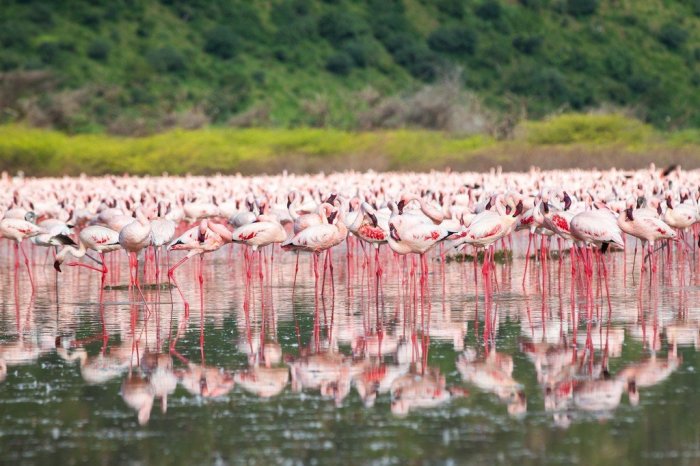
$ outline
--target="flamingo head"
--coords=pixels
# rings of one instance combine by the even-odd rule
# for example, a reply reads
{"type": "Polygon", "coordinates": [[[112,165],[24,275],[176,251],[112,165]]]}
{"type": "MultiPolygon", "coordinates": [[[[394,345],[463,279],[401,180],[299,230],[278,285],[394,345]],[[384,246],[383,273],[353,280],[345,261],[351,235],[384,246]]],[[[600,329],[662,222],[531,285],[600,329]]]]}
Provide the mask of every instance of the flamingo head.
{"type": "Polygon", "coordinates": [[[206,238],[206,234],[208,227],[208,221],[205,219],[200,222],[200,223],[198,231],[198,242],[201,243],[205,242],[206,238]]]}
{"type": "Polygon", "coordinates": [[[572,201],[570,197],[566,191],[564,191],[563,194],[564,210],[569,210],[570,206],[571,208],[572,201]]]}
{"type": "Polygon", "coordinates": [[[27,212],[24,217],[25,221],[32,223],[36,223],[37,219],[38,218],[36,213],[35,212],[30,210],[30,211],[27,212]]]}
{"type": "Polygon", "coordinates": [[[338,214],[338,209],[333,209],[328,216],[328,222],[329,224],[333,224],[338,214]]]}
{"type": "Polygon", "coordinates": [[[337,193],[333,192],[331,192],[327,199],[324,202],[331,204],[333,204],[335,200],[337,197],[337,193]]]}

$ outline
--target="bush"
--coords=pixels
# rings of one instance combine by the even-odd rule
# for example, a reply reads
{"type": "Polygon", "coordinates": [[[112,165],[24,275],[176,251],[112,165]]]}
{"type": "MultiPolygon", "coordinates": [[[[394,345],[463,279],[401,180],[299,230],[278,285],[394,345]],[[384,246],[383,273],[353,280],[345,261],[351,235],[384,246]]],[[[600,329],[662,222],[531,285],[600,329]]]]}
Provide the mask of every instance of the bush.
{"type": "Polygon", "coordinates": [[[87,51],[87,56],[92,59],[98,61],[106,61],[109,55],[110,50],[110,46],[109,42],[103,39],[97,39],[89,44],[87,51]]]}
{"type": "Polygon", "coordinates": [[[346,53],[342,52],[339,52],[332,55],[327,59],[326,64],[326,69],[332,73],[340,75],[347,75],[351,70],[353,66],[354,62],[352,57],[346,53]]]}
{"type": "Polygon", "coordinates": [[[501,15],[501,7],[497,0],[487,0],[475,8],[475,14],[479,17],[485,20],[490,21],[498,20],[501,15]]]}
{"type": "Polygon", "coordinates": [[[59,45],[56,41],[45,41],[40,43],[37,47],[37,51],[40,58],[43,63],[48,64],[53,64],[57,62],[61,49],[59,45]]]}
{"type": "Polygon", "coordinates": [[[551,101],[560,103],[569,101],[569,91],[566,76],[556,69],[552,68],[542,68],[533,66],[528,68],[517,68],[509,77],[508,81],[510,90],[518,94],[543,97],[551,100],[551,101]]]}
{"type": "Polygon", "coordinates": [[[567,0],[567,11],[570,15],[578,17],[581,16],[586,16],[594,14],[597,10],[598,6],[598,0],[567,0]]]}
{"type": "Polygon", "coordinates": [[[318,31],[320,35],[332,43],[337,45],[346,40],[355,38],[369,31],[369,28],[362,18],[348,12],[343,12],[334,10],[318,18],[318,31]]]}
{"type": "Polygon", "coordinates": [[[475,50],[477,42],[477,34],[469,28],[464,26],[450,26],[436,29],[428,38],[428,44],[431,49],[440,52],[460,54],[473,54],[475,50]]]}
{"type": "Polygon", "coordinates": [[[412,76],[425,81],[431,81],[435,78],[437,71],[438,60],[424,45],[410,42],[404,43],[392,53],[394,60],[400,65],[407,69],[412,76]]]}
{"type": "Polygon", "coordinates": [[[534,122],[526,122],[523,126],[527,141],[533,144],[564,144],[587,143],[599,144],[610,143],[636,143],[647,141],[653,137],[653,131],[651,127],[637,120],[629,118],[619,114],[600,114],[596,115],[576,114],[566,114],[542,121],[534,122]]]}
{"type": "Polygon", "coordinates": [[[153,50],[147,54],[147,59],[150,65],[157,71],[162,72],[177,73],[186,69],[185,59],[178,50],[171,46],[167,46],[153,50]]]}
{"type": "Polygon", "coordinates": [[[512,41],[513,47],[520,52],[527,55],[531,55],[535,53],[539,48],[542,42],[542,38],[538,36],[516,36],[512,41]]]}
{"type": "Polygon", "coordinates": [[[684,29],[674,23],[670,22],[662,26],[657,36],[659,41],[670,49],[674,50],[683,46],[688,37],[688,32],[684,29]]]}
{"type": "Polygon", "coordinates": [[[453,18],[461,19],[464,14],[464,5],[462,0],[439,0],[436,5],[439,10],[443,13],[453,18]]]}
{"type": "Polygon", "coordinates": [[[234,31],[230,28],[226,26],[218,26],[206,33],[206,37],[204,51],[210,54],[223,59],[230,59],[235,55],[239,45],[238,39],[234,31]]]}
{"type": "Polygon", "coordinates": [[[529,8],[535,10],[539,10],[542,6],[542,0],[519,0],[519,3],[524,7],[529,8]]]}
{"type": "Polygon", "coordinates": [[[632,72],[632,60],[627,51],[621,48],[610,48],[603,61],[607,74],[617,80],[625,80],[632,72]]]}
{"type": "Polygon", "coordinates": [[[365,67],[376,63],[377,61],[376,56],[378,52],[375,47],[370,41],[364,40],[352,40],[343,45],[341,49],[342,51],[352,58],[355,66],[360,67],[365,67]]]}

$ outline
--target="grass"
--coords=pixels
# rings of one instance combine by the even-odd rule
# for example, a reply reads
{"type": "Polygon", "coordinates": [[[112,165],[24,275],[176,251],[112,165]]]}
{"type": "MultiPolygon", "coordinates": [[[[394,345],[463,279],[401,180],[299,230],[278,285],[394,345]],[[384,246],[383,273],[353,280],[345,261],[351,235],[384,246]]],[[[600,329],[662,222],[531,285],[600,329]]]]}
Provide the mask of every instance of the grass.
{"type": "MultiPolygon", "coordinates": [[[[445,256],[445,262],[448,263],[455,262],[459,263],[468,262],[474,262],[474,255],[465,253],[456,253],[445,256]]],[[[499,250],[494,253],[494,263],[503,264],[512,261],[513,254],[511,250],[499,250]]],[[[483,250],[479,250],[476,257],[477,263],[483,263],[485,254],[483,250]]]]}
{"type": "Polygon", "coordinates": [[[674,133],[665,133],[633,119],[618,115],[596,115],[572,114],[522,124],[514,140],[499,141],[485,135],[459,136],[443,132],[420,130],[393,130],[364,132],[311,128],[287,129],[253,128],[246,129],[210,128],[195,130],[174,130],[146,137],[119,137],[100,134],[67,135],[58,131],[35,129],[20,125],[0,125],[0,170],[39,176],[88,174],[95,175],[129,173],[139,175],[169,173],[175,175],[191,174],[279,172],[284,169],[294,172],[349,169],[402,170],[420,170],[452,168],[463,170],[485,170],[500,164],[505,170],[523,170],[534,164],[544,168],[605,167],[638,168],[654,160],[658,165],[681,162],[685,168],[700,167],[700,131],[690,130],[674,133]]]}

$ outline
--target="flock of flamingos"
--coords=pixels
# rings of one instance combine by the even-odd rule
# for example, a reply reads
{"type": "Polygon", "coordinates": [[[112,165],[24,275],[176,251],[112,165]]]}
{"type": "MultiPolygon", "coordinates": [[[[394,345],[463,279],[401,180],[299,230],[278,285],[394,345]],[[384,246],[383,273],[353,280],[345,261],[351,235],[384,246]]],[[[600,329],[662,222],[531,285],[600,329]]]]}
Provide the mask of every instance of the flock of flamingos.
{"type": "MultiPolygon", "coordinates": [[[[205,255],[236,244],[243,272],[240,277],[250,292],[259,280],[261,297],[284,258],[294,264],[287,279],[295,290],[299,272],[314,280],[314,352],[279,368],[283,359],[279,345],[258,343],[258,364],[235,376],[209,367],[192,363],[177,352],[174,338],[167,353],[144,352],[138,360],[145,376],[129,376],[121,393],[143,424],[148,421],[155,397],[165,401],[178,381],[198,396],[217,397],[231,390],[235,382],[266,397],[280,393],[291,376],[293,385],[319,388],[323,394],[342,401],[353,383],[366,405],[371,405],[379,392],[392,392],[392,411],[400,415],[418,407],[434,406],[465,393],[457,387],[445,387],[445,377],[427,369],[426,359],[417,363],[423,370],[391,374],[386,366],[348,364],[341,354],[322,350],[319,329],[326,296],[335,294],[335,268],[343,261],[351,278],[353,266],[362,268],[375,313],[369,332],[376,347],[373,356],[394,353],[394,360],[427,358],[427,337],[433,298],[445,290],[445,264],[452,259],[473,261],[473,282],[464,275],[464,286],[486,302],[483,333],[485,356],[468,349],[461,354],[456,366],[464,379],[499,396],[514,416],[527,410],[521,386],[512,378],[513,359],[493,349],[496,316],[487,313],[500,288],[496,261],[525,259],[520,285],[525,293],[533,287],[546,294],[551,262],[571,276],[573,302],[574,285],[585,294],[584,312],[573,318],[589,325],[588,345],[592,347],[590,326],[605,320],[595,302],[607,299],[608,321],[612,311],[607,273],[617,249],[634,253],[633,273],[638,266],[640,295],[659,281],[659,263],[674,260],[691,264],[694,260],[700,224],[700,173],[673,167],[663,170],[652,167],[637,171],[563,171],[515,173],[349,173],[244,177],[90,177],[43,179],[1,177],[0,184],[0,234],[12,248],[16,280],[23,262],[32,294],[36,285],[35,268],[52,264],[57,277],[67,267],[87,268],[100,275],[101,293],[119,261],[114,257],[124,250],[129,260],[129,289],[147,317],[161,304],[147,297],[153,283],[177,290],[187,320],[190,304],[176,277],[181,264],[197,256],[196,276],[202,289],[206,267],[205,255]],[[423,333],[413,344],[391,346],[384,311],[384,287],[393,283],[408,300],[409,317],[423,333]],[[187,363],[187,371],[173,371],[172,355],[187,363]],[[309,268],[299,268],[300,256],[309,268]]],[[[569,343],[556,346],[526,343],[522,349],[533,357],[551,409],[573,400],[590,410],[615,407],[625,390],[632,401],[638,399],[637,388],[660,382],[678,367],[675,344],[666,360],[654,358],[628,367],[611,377],[604,361],[588,384],[575,378],[557,379],[566,367],[581,367],[593,362],[569,343]]],[[[69,360],[79,359],[85,379],[113,378],[102,353],[98,363],[83,350],[71,352],[57,340],[58,354],[69,360]]],[[[117,374],[132,365],[137,342],[111,352],[117,374]]],[[[251,304],[246,298],[245,309],[247,319],[251,304]]],[[[260,298],[261,312],[265,313],[265,299],[260,298]]]]}

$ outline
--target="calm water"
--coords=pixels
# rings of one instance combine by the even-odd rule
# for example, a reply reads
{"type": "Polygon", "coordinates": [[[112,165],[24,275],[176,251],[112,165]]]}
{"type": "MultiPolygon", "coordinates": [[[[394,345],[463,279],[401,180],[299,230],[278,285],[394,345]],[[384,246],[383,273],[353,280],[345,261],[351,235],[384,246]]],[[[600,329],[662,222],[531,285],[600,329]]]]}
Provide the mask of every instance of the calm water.
{"type": "MultiPolygon", "coordinates": [[[[204,260],[202,293],[197,279],[199,259],[186,264],[175,275],[192,307],[188,318],[176,290],[144,290],[147,309],[137,293],[129,291],[126,258],[115,253],[104,291],[97,273],[69,266],[57,277],[41,250],[34,253],[37,288],[33,295],[23,267],[16,276],[4,242],[0,247],[0,357],[8,368],[0,383],[0,450],[6,463],[73,463],[442,464],[700,464],[700,371],[697,261],[664,258],[657,277],[639,286],[639,263],[632,274],[632,254],[617,253],[608,259],[610,308],[602,279],[587,287],[580,271],[572,281],[568,256],[548,263],[543,287],[540,264],[532,264],[522,287],[524,260],[517,251],[513,263],[497,264],[492,296],[485,300],[481,273],[476,289],[472,263],[442,263],[431,257],[428,283],[422,289],[419,271],[412,277],[410,260],[405,264],[382,252],[383,273],[378,291],[373,258],[365,263],[360,249],[348,260],[344,250],[335,251],[333,276],[328,270],[317,301],[310,257],[302,255],[294,291],[295,254],[275,252],[274,265],[263,271],[262,285],[256,261],[247,287],[243,255],[238,248],[222,251],[204,260]]],[[[155,281],[150,269],[144,283],[155,281]]]]}

